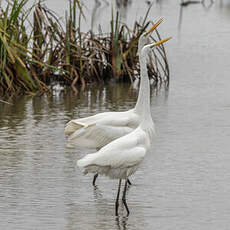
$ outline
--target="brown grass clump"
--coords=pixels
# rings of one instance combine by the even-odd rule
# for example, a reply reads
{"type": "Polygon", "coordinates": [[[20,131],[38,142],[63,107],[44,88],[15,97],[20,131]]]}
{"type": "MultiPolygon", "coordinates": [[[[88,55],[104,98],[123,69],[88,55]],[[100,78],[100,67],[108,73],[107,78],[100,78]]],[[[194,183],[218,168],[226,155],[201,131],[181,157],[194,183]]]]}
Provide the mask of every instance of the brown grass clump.
{"type": "MultiPolygon", "coordinates": [[[[18,0],[3,10],[0,16],[0,53],[1,57],[0,68],[0,93],[13,93],[20,89],[29,92],[38,91],[43,92],[49,90],[49,85],[53,79],[60,81],[73,87],[73,88],[79,84],[83,86],[87,83],[96,82],[103,82],[113,79],[117,81],[132,81],[139,76],[139,64],[137,54],[137,45],[139,37],[150,23],[145,20],[141,25],[136,21],[132,30],[120,22],[118,12],[114,18],[112,13],[110,33],[105,33],[94,34],[90,31],[84,34],[80,29],[81,19],[85,17],[81,6],[78,0],[69,1],[69,16],[66,15],[65,26],[62,26],[54,13],[43,5],[39,4],[32,7],[29,11],[26,12],[22,9],[28,0],[18,0]],[[27,34],[25,27],[26,20],[30,12],[33,12],[33,24],[31,24],[31,34],[27,34]]],[[[149,72],[149,76],[154,79],[156,83],[169,81],[169,69],[165,50],[163,44],[153,52],[151,64],[148,66],[149,72]]],[[[161,39],[159,33],[155,29],[155,33],[151,40],[156,41],[161,39]]]]}

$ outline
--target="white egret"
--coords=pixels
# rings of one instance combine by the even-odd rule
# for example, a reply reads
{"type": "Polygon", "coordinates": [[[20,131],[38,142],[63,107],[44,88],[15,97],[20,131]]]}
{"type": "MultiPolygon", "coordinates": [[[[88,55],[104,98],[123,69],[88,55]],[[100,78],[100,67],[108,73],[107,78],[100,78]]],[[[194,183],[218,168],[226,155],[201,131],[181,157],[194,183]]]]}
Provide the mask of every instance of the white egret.
{"type": "Polygon", "coordinates": [[[134,173],[137,169],[144,158],[145,155],[150,146],[154,132],[154,123],[151,116],[150,105],[150,87],[149,80],[147,72],[147,62],[148,54],[151,50],[151,48],[155,47],[169,40],[169,38],[155,43],[144,46],[140,53],[141,83],[140,96],[137,103],[138,107],[138,112],[140,115],[140,123],[136,129],[130,133],[115,140],[103,147],[97,152],[87,155],[83,158],[77,161],[77,165],[82,170],[84,174],[91,173],[96,173],[107,176],[113,179],[119,179],[119,183],[116,201],[115,206],[115,214],[118,215],[119,198],[121,183],[122,179],[126,180],[123,193],[122,200],[127,212],[127,215],[129,215],[129,210],[126,201],[126,192],[128,180],[128,177],[134,173]]]}
{"type": "MultiPolygon", "coordinates": [[[[135,129],[140,123],[141,105],[144,99],[142,93],[143,90],[145,90],[141,85],[140,87],[137,102],[135,108],[124,112],[106,112],[97,114],[89,117],[77,119],[72,120],[67,123],[65,129],[65,134],[70,135],[68,138],[68,145],[72,145],[81,147],[94,148],[99,149],[114,140],[129,133],[135,129]]],[[[138,56],[140,54],[141,50],[148,42],[149,36],[157,27],[164,19],[161,18],[146,32],[141,35],[138,41],[138,56]]],[[[95,182],[98,175],[99,174],[95,174],[93,180],[93,184],[95,187],[95,182]]],[[[129,184],[131,184],[129,180],[129,184]]]]}

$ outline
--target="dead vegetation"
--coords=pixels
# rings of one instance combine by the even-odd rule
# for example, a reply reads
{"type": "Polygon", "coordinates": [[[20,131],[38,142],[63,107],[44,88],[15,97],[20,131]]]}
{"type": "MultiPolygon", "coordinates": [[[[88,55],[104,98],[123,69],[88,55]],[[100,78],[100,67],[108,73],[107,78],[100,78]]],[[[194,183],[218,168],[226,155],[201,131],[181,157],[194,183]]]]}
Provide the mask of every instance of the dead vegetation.
{"type": "MultiPolygon", "coordinates": [[[[118,13],[114,16],[112,12],[110,32],[94,34],[90,31],[86,33],[81,32],[81,19],[86,20],[81,6],[78,0],[69,1],[69,12],[66,17],[64,25],[59,22],[59,18],[49,9],[45,5],[37,4],[25,12],[23,9],[28,0],[20,0],[8,5],[6,9],[1,9],[0,22],[0,52],[1,56],[0,71],[0,94],[4,95],[6,93],[11,94],[18,91],[29,92],[46,92],[52,80],[59,81],[74,88],[79,84],[83,85],[93,82],[105,82],[112,79],[119,81],[128,81],[133,82],[135,78],[139,76],[139,64],[137,55],[137,45],[139,37],[151,22],[146,21],[147,15],[142,23],[135,22],[132,29],[120,22],[118,13]],[[26,31],[25,24],[29,14],[33,13],[33,22],[31,25],[31,35],[26,31]]],[[[169,69],[165,50],[163,44],[153,52],[151,64],[148,66],[149,72],[149,76],[157,84],[169,81],[169,69]]],[[[160,35],[156,30],[151,39],[154,41],[161,40],[160,35]]]]}

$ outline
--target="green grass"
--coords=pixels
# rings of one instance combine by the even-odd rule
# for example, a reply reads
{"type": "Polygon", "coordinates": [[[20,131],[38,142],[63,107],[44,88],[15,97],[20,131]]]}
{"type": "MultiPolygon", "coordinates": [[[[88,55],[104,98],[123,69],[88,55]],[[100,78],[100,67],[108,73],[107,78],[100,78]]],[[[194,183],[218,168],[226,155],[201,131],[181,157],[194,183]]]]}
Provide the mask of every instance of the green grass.
{"type": "MultiPolygon", "coordinates": [[[[79,84],[84,85],[91,82],[104,82],[111,79],[118,81],[129,81],[132,83],[134,79],[139,73],[139,65],[137,55],[136,56],[138,39],[150,22],[145,22],[149,11],[148,9],[142,23],[135,22],[132,30],[121,22],[118,12],[114,15],[112,10],[110,33],[104,33],[94,34],[90,31],[86,33],[81,32],[81,20],[87,20],[83,12],[84,6],[81,5],[79,0],[69,0],[69,9],[65,17],[65,25],[59,24],[59,18],[50,10],[46,8],[39,2],[27,10],[25,10],[25,6],[29,0],[16,0],[9,3],[4,9],[1,9],[0,20],[0,95],[11,94],[18,92],[28,93],[45,92],[49,90],[49,85],[53,79],[62,81],[65,84],[72,85],[73,88],[79,84]],[[28,23],[28,17],[33,14],[33,23],[28,23]],[[31,25],[30,32],[25,28],[27,24],[31,25]]],[[[163,46],[160,46],[153,55],[153,64],[149,66],[149,72],[156,82],[169,81],[169,71],[166,53],[163,46]]],[[[161,39],[157,30],[151,40],[155,41],[161,39]]]]}

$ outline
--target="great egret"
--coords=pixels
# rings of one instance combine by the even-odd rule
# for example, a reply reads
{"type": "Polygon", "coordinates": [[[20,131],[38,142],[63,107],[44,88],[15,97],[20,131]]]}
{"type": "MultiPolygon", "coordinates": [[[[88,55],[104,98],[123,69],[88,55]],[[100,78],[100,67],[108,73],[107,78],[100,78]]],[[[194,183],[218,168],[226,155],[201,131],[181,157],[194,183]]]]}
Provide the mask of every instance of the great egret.
{"type": "MultiPolygon", "coordinates": [[[[67,123],[65,129],[65,134],[70,135],[68,138],[68,144],[71,145],[90,148],[99,149],[112,141],[133,131],[140,123],[140,117],[142,110],[142,103],[145,99],[145,95],[142,93],[145,89],[142,84],[140,87],[137,102],[135,108],[124,112],[106,112],[97,114],[89,117],[78,119],[72,120],[67,123]]],[[[138,42],[138,54],[140,54],[141,50],[148,42],[149,35],[151,34],[164,19],[160,19],[146,32],[141,35],[138,42]]],[[[94,186],[98,174],[95,174],[93,181],[94,186]]]]}
{"type": "Polygon", "coordinates": [[[127,212],[127,216],[129,215],[129,211],[128,206],[126,202],[126,192],[128,180],[128,177],[134,173],[137,169],[144,158],[145,155],[150,146],[154,132],[154,123],[151,116],[150,105],[150,87],[149,80],[147,72],[147,68],[146,61],[147,63],[148,54],[151,50],[151,48],[155,47],[169,40],[169,38],[160,41],[153,44],[145,45],[141,51],[140,55],[141,81],[141,88],[140,90],[141,94],[137,103],[138,107],[138,112],[140,115],[140,123],[136,129],[130,133],[115,140],[103,147],[97,152],[87,155],[81,159],[77,161],[77,166],[82,169],[84,174],[91,173],[96,173],[104,175],[109,177],[113,179],[119,179],[119,183],[116,201],[115,206],[115,214],[118,215],[119,198],[120,190],[122,179],[126,180],[123,193],[122,200],[127,212]]]}

